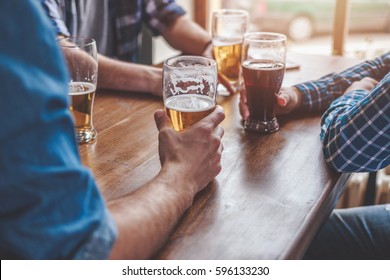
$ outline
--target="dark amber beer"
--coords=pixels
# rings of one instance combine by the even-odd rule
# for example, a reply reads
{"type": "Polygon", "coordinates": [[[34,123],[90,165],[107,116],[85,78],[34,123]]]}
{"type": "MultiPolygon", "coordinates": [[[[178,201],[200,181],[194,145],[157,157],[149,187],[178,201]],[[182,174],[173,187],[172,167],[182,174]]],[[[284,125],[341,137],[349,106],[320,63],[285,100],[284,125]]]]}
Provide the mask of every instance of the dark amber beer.
{"type": "Polygon", "coordinates": [[[249,116],[244,122],[244,128],[256,132],[269,133],[279,130],[279,124],[276,116],[277,96],[282,84],[285,71],[286,51],[286,36],[278,33],[258,32],[244,34],[243,44],[242,67],[245,89],[241,93],[246,95],[247,104],[249,112],[249,116]]]}
{"type": "Polygon", "coordinates": [[[285,69],[284,63],[266,60],[248,60],[243,63],[243,73],[247,97],[247,103],[251,118],[265,122],[271,121],[276,118],[275,108],[277,103],[277,95],[281,87],[284,75],[285,69]]]}

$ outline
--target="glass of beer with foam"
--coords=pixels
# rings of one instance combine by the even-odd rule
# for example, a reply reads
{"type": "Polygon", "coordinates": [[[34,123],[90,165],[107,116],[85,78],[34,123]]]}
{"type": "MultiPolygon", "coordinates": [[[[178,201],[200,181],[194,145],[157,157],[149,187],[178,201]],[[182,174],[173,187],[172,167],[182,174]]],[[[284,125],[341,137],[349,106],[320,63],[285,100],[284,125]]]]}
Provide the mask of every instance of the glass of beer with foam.
{"type": "MultiPolygon", "coordinates": [[[[228,81],[237,93],[239,90],[240,80],[242,44],[243,36],[246,32],[248,28],[249,17],[247,12],[243,10],[223,9],[224,10],[219,10],[213,13],[212,18],[212,32],[213,54],[217,62],[219,74],[224,80],[228,81]]],[[[220,86],[217,92],[221,95],[227,96],[231,94],[227,90],[220,86]]]]}
{"type": "Polygon", "coordinates": [[[69,71],[69,89],[70,103],[69,108],[74,117],[75,129],[75,133],[78,143],[88,143],[96,138],[97,133],[93,125],[93,105],[97,82],[98,68],[96,43],[95,40],[88,38],[69,37],[69,38],[60,39],[59,42],[62,48],[67,64],[69,71]]]}
{"type": "Polygon", "coordinates": [[[178,56],[165,60],[163,68],[163,96],[164,106],[167,113],[171,120],[173,128],[177,131],[181,131],[195,123],[212,112],[216,105],[216,94],[218,78],[217,77],[217,68],[216,61],[205,57],[195,56],[178,56]]]}

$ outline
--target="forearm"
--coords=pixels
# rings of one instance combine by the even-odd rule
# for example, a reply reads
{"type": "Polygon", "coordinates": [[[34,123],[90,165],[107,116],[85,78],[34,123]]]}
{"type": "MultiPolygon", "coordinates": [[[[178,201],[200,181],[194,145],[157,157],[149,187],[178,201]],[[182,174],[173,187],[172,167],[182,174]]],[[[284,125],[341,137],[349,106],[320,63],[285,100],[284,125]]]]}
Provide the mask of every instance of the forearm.
{"type": "Polygon", "coordinates": [[[181,51],[186,54],[198,55],[202,55],[207,45],[211,41],[211,36],[202,28],[199,25],[192,21],[186,16],[181,16],[168,28],[164,31],[162,35],[172,47],[181,51]]]}
{"type": "Polygon", "coordinates": [[[387,84],[383,81],[379,85],[370,92],[362,90],[352,91],[335,101],[327,111],[322,118],[321,137],[323,144],[323,151],[326,161],[336,170],[342,172],[361,172],[374,171],[384,167],[390,164],[390,125],[389,121],[390,111],[390,97],[387,84]]]}
{"type": "Polygon", "coordinates": [[[170,233],[182,214],[192,203],[194,192],[189,191],[188,183],[183,180],[183,175],[180,179],[176,174],[170,174],[162,170],[158,176],[146,185],[129,195],[116,201],[109,203],[108,206],[116,222],[119,234],[110,256],[110,258],[117,259],[145,259],[149,258],[158,251],[167,239],[170,233]]]}
{"type": "Polygon", "coordinates": [[[370,77],[378,81],[384,78],[384,77],[390,70],[390,52],[372,60],[365,61],[353,67],[347,69],[339,73],[333,73],[323,77],[321,79],[300,84],[293,86],[299,90],[302,96],[302,102],[301,109],[304,111],[321,111],[327,109],[334,99],[342,95],[345,91],[353,82],[358,81],[366,77],[370,77]]]}
{"type": "Polygon", "coordinates": [[[161,96],[162,78],[162,70],[155,67],[131,63],[121,61],[109,58],[102,55],[98,55],[99,70],[98,87],[101,88],[129,91],[142,92],[150,93],[157,96],[161,96]]]}

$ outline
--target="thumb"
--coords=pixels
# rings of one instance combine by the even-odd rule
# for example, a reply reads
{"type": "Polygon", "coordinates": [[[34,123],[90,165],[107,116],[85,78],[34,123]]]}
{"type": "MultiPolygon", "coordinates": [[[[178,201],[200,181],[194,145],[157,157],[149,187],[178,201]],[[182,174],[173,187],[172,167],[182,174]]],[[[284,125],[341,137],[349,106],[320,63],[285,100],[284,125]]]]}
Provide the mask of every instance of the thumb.
{"type": "Polygon", "coordinates": [[[289,104],[291,97],[290,95],[282,91],[278,96],[277,94],[277,101],[278,105],[282,107],[286,107],[287,105],[288,104],[289,104]]]}
{"type": "Polygon", "coordinates": [[[158,110],[154,113],[154,117],[157,128],[160,132],[163,128],[171,128],[171,122],[169,118],[163,110],[158,110]]]}

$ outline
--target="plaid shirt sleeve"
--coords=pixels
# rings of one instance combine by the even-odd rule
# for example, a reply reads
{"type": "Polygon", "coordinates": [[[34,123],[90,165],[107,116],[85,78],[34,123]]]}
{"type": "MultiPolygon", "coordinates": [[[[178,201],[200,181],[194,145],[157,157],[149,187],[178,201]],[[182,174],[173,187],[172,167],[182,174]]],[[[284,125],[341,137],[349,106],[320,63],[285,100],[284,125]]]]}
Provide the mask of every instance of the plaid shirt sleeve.
{"type": "Polygon", "coordinates": [[[181,7],[176,4],[174,0],[143,0],[143,10],[145,16],[144,21],[152,31],[155,36],[159,35],[168,27],[179,17],[185,14],[185,11],[181,7]]]}
{"type": "Polygon", "coordinates": [[[376,86],[371,92],[360,90],[351,91],[334,101],[330,107],[325,113],[322,118],[321,134],[320,136],[323,143],[323,151],[326,161],[336,170],[340,172],[364,172],[375,171],[385,167],[390,164],[390,74],[387,69],[387,74],[376,86]]]}
{"type": "Polygon", "coordinates": [[[43,7],[53,24],[55,28],[57,34],[65,35],[66,36],[70,36],[70,33],[66,26],[63,13],[64,13],[64,6],[57,2],[59,1],[51,0],[41,0],[41,3],[43,7]]]}
{"type": "Polygon", "coordinates": [[[299,84],[294,86],[302,93],[302,111],[322,111],[328,108],[331,103],[337,98],[341,96],[350,85],[354,82],[360,80],[365,77],[370,77],[380,81],[390,70],[390,52],[389,52],[375,59],[366,61],[337,74],[333,73],[323,77],[318,80],[299,84]]]}

